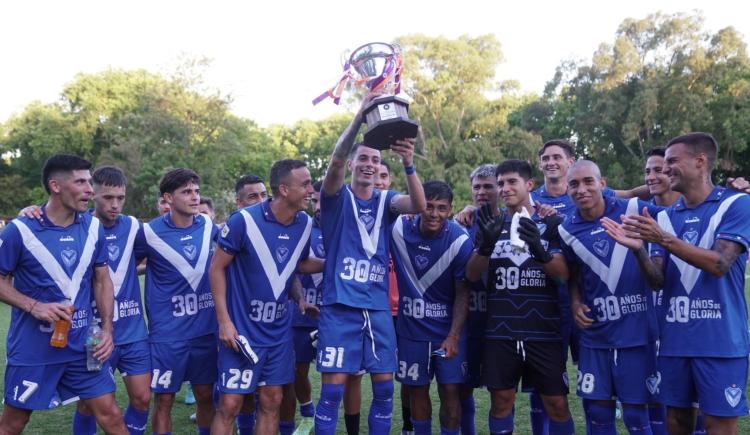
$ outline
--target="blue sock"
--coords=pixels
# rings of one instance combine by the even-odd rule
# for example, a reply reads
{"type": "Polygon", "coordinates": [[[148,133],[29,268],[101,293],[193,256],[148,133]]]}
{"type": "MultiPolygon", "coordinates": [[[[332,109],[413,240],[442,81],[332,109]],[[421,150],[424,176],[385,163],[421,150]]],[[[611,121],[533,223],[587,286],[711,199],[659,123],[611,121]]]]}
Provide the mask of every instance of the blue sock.
{"type": "Polygon", "coordinates": [[[149,410],[141,411],[136,409],[129,405],[124,415],[124,422],[130,435],[143,435],[145,431],[149,414],[149,410]]]}
{"type": "Polygon", "coordinates": [[[449,429],[441,426],[440,435],[459,435],[459,428],[453,429],[449,429]]]}
{"type": "Polygon", "coordinates": [[[386,434],[390,433],[393,408],[393,402],[394,384],[392,378],[391,380],[372,382],[372,401],[368,418],[368,430],[369,434],[386,434]]]}
{"type": "Polygon", "coordinates": [[[699,411],[697,416],[694,434],[697,435],[703,435],[707,433],[705,428],[704,419],[703,413],[699,411]]]}
{"type": "Polygon", "coordinates": [[[295,428],[295,424],[294,420],[290,421],[280,421],[279,425],[279,429],[280,435],[292,435],[292,432],[293,434],[295,428]]]}
{"type": "Polygon", "coordinates": [[[549,419],[546,413],[541,397],[536,393],[529,393],[530,421],[533,435],[547,435],[548,431],[548,425],[549,419]]]}
{"type": "Polygon", "coordinates": [[[664,405],[657,404],[653,404],[649,406],[649,417],[651,429],[654,435],[667,435],[666,426],[666,409],[664,405]]]}
{"type": "Polygon", "coordinates": [[[637,434],[648,435],[652,435],[651,427],[650,425],[648,409],[642,406],[635,407],[629,406],[623,406],[623,421],[627,429],[631,435],[637,434]]]}
{"type": "Polygon", "coordinates": [[[615,420],[615,408],[608,406],[595,403],[590,403],[588,406],[588,414],[590,422],[590,431],[591,435],[617,435],[615,420]]]}
{"type": "Polygon", "coordinates": [[[548,427],[549,435],[574,435],[575,433],[574,423],[572,417],[564,422],[557,422],[553,420],[549,419],[548,427]]]}
{"type": "Polygon", "coordinates": [[[412,425],[413,425],[414,435],[430,435],[431,433],[432,422],[431,419],[425,420],[417,420],[411,419],[412,425]]]}
{"type": "Polygon", "coordinates": [[[514,429],[514,422],[513,413],[510,413],[508,416],[499,418],[500,417],[493,417],[491,414],[489,417],[489,430],[492,435],[508,434],[512,434],[514,429]]]}
{"type": "Polygon", "coordinates": [[[585,426],[585,431],[586,435],[591,435],[591,423],[589,413],[590,401],[586,399],[582,399],[582,407],[584,412],[585,426]]]}
{"type": "Polygon", "coordinates": [[[239,414],[236,418],[236,424],[238,429],[239,435],[253,435],[255,423],[256,416],[255,412],[248,414],[239,414]]]}
{"type": "Polygon", "coordinates": [[[311,401],[304,404],[300,404],[300,415],[303,417],[313,417],[315,413],[315,409],[312,401],[311,401]]]}
{"type": "Polygon", "coordinates": [[[338,416],[338,409],[343,397],[344,388],[344,384],[327,384],[323,383],[321,389],[320,399],[318,402],[315,415],[315,435],[334,435],[336,431],[336,427],[338,416]]]}
{"type": "Polygon", "coordinates": [[[198,435],[210,435],[210,427],[198,427],[197,430],[198,435]]]}
{"type": "Polygon", "coordinates": [[[72,427],[72,431],[73,435],[87,435],[96,434],[96,421],[94,415],[88,416],[80,414],[77,409],[73,417],[72,427]]]}
{"type": "Polygon", "coordinates": [[[461,431],[462,435],[474,435],[476,434],[474,421],[476,412],[475,403],[473,396],[470,397],[461,401],[461,418],[460,423],[461,431]]]}

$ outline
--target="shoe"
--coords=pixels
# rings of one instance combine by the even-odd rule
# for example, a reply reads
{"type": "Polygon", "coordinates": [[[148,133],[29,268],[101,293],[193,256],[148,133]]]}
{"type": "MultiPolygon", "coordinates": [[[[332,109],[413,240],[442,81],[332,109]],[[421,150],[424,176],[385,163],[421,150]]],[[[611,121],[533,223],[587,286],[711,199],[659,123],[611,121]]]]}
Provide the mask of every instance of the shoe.
{"type": "Polygon", "coordinates": [[[188,384],[185,396],[184,403],[188,405],[191,405],[196,403],[191,384],[188,384]]]}
{"type": "Polygon", "coordinates": [[[297,428],[293,433],[293,435],[309,435],[314,428],[314,417],[302,417],[299,424],[297,428]]]}
{"type": "Polygon", "coordinates": [[[413,435],[416,433],[413,431],[402,430],[401,433],[401,435],[413,435]]]}
{"type": "Polygon", "coordinates": [[[197,413],[192,413],[189,418],[191,422],[195,423],[197,419],[197,413]]]}

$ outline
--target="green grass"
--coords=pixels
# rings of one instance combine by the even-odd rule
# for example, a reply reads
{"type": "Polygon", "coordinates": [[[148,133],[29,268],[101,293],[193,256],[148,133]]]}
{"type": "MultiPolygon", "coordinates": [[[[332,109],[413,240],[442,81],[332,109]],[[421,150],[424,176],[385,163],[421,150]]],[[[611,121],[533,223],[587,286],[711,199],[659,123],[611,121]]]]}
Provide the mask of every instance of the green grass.
{"type": "MultiPolygon", "coordinates": [[[[53,410],[36,412],[32,415],[31,420],[24,433],[37,435],[70,433],[72,415],[75,410],[75,405],[68,405],[53,410]]],[[[189,421],[189,416],[194,410],[194,406],[185,405],[183,401],[184,389],[178,395],[173,411],[173,434],[192,434],[196,432],[195,425],[189,421]]],[[[477,389],[474,394],[477,406],[476,425],[478,434],[489,434],[487,420],[489,405],[489,396],[485,389],[477,389]]],[[[516,405],[515,434],[530,434],[528,417],[528,402],[526,394],[519,394],[516,405]]],[[[584,433],[584,421],[580,401],[575,395],[575,391],[571,388],[570,404],[578,435],[584,433]]],[[[371,394],[369,378],[364,378],[363,383],[363,411],[361,421],[361,430],[366,433],[367,415],[371,394]]],[[[395,401],[392,434],[400,433],[402,419],[399,396],[400,384],[396,383],[395,401]]],[[[6,337],[10,316],[10,308],[4,304],[0,304],[0,337],[6,337]]],[[[117,399],[122,408],[127,407],[127,396],[121,379],[117,375],[117,399]]],[[[433,433],[439,433],[437,413],[437,394],[434,384],[432,389],[433,411],[433,433]]],[[[319,397],[320,378],[317,372],[311,369],[311,379],[313,386],[313,401],[319,397]]],[[[750,433],[750,419],[744,417],[740,422],[739,433],[750,433]]],[[[345,434],[343,418],[343,409],[339,411],[338,434],[345,434]]],[[[0,341],[0,360],[5,361],[5,340],[0,341]]],[[[574,366],[568,365],[568,373],[571,380],[576,380],[576,371],[574,366]]],[[[0,389],[4,379],[5,366],[0,364],[0,389]]],[[[750,298],[750,282],[746,278],[746,297],[750,298]]],[[[627,433],[619,421],[618,433],[627,433]]],[[[150,422],[147,430],[150,434],[150,422]]]]}

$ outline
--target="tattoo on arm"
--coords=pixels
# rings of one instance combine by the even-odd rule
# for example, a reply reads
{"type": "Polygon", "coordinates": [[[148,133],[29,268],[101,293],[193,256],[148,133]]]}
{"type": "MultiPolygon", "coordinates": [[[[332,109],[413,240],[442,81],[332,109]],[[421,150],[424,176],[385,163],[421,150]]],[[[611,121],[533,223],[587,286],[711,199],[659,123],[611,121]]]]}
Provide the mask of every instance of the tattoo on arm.
{"type": "Polygon", "coordinates": [[[727,273],[738,257],[742,252],[744,248],[742,245],[734,242],[722,239],[715,240],[712,250],[720,254],[716,262],[716,266],[719,276],[727,273]]]}
{"type": "Polygon", "coordinates": [[[347,127],[339,138],[332,154],[339,159],[346,160],[349,156],[353,147],[355,139],[361,125],[362,121],[361,115],[357,115],[347,127]]]}
{"type": "Polygon", "coordinates": [[[643,245],[639,250],[635,251],[635,254],[639,267],[643,273],[647,282],[652,289],[659,289],[663,287],[664,283],[664,278],[661,266],[656,264],[649,256],[648,252],[643,245]]]}

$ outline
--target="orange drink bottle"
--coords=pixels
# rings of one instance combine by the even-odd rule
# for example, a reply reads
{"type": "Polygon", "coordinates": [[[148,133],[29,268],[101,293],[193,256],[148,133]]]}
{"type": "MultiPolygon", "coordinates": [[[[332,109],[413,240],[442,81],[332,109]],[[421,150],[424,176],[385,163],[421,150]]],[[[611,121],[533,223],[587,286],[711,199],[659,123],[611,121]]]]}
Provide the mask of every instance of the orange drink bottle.
{"type": "MultiPolygon", "coordinates": [[[[53,325],[54,327],[50,341],[50,346],[58,348],[66,348],[68,341],[68,335],[71,325],[71,320],[56,320],[53,325]]],[[[65,299],[62,303],[63,303],[71,316],[74,312],[74,308],[69,299],[65,299]]]]}

